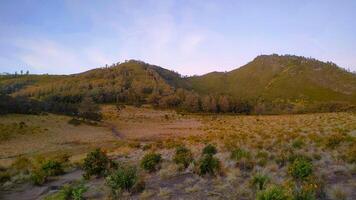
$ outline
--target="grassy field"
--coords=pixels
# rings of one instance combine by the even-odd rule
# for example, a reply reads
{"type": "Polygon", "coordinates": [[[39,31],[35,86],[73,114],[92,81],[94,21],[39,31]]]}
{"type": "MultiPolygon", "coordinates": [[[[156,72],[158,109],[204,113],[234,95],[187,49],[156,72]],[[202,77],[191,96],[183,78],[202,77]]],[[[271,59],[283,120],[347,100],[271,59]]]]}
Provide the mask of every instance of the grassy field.
{"type": "MultiPolygon", "coordinates": [[[[32,116],[28,115],[8,115],[0,117],[1,134],[5,135],[0,141],[0,165],[11,169],[11,164],[20,156],[34,160],[39,156],[52,156],[64,153],[69,154],[71,162],[81,162],[87,153],[100,146],[112,159],[138,166],[144,155],[150,152],[160,153],[162,157],[159,168],[154,172],[140,171],[140,177],[146,181],[146,188],[140,192],[123,193],[121,197],[128,199],[256,199],[256,194],[260,192],[255,186],[255,180],[267,179],[262,187],[269,188],[276,186],[282,187],[289,193],[293,193],[291,188],[299,187],[304,189],[310,187],[317,199],[356,199],[356,113],[336,113],[264,116],[247,116],[180,114],[173,111],[154,110],[148,107],[137,108],[129,106],[118,112],[114,106],[103,106],[104,121],[96,125],[82,124],[76,126],[68,123],[70,117],[53,115],[32,116]],[[202,157],[202,150],[207,144],[211,144],[217,148],[217,152],[213,157],[219,160],[219,171],[214,175],[198,175],[197,168],[202,157]],[[195,161],[181,171],[174,160],[177,146],[184,146],[190,150],[195,161]],[[292,168],[301,157],[311,165],[311,171],[306,180],[297,180],[292,168]]],[[[111,195],[104,178],[84,180],[87,190],[84,195],[87,199],[106,199],[111,195]]],[[[20,183],[5,183],[2,192],[4,199],[24,199],[28,192],[39,190],[37,186],[22,187],[20,183]]],[[[58,186],[59,189],[65,184],[81,178],[81,170],[73,166],[74,176],[60,176],[41,187],[58,186]]],[[[56,195],[58,190],[50,190],[46,192],[31,193],[33,199],[56,195]]]]}

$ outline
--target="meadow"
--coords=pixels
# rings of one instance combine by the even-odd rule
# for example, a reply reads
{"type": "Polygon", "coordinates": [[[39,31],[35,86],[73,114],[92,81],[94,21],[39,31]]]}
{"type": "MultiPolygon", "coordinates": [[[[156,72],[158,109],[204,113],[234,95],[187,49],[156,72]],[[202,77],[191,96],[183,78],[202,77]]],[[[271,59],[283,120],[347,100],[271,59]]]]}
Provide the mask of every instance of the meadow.
{"type": "Polygon", "coordinates": [[[128,106],[118,111],[115,106],[105,105],[102,108],[103,118],[102,122],[94,123],[73,122],[70,117],[52,114],[44,115],[5,115],[0,117],[0,174],[1,186],[0,195],[1,199],[147,199],[267,199],[276,194],[282,199],[356,199],[356,114],[351,112],[290,115],[267,115],[263,116],[177,113],[171,110],[156,110],[147,105],[139,108],[128,106]],[[43,164],[52,161],[53,166],[60,159],[61,173],[50,173],[43,182],[33,184],[33,175],[37,168],[46,169],[43,164]],[[90,170],[85,163],[90,161],[89,155],[93,155],[96,159],[100,158],[109,166],[106,173],[87,176],[90,170]],[[119,177],[128,179],[121,185],[119,177]],[[100,148],[99,152],[93,153],[96,148],[100,148]]]}

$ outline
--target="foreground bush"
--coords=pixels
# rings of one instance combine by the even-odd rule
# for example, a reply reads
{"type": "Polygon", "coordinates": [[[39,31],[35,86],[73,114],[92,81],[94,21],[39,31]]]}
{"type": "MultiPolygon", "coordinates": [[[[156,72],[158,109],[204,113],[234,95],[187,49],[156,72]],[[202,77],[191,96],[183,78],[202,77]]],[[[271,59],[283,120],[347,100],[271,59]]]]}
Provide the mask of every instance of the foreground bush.
{"type": "Polygon", "coordinates": [[[187,168],[192,161],[193,161],[193,157],[191,151],[185,147],[181,146],[179,147],[177,147],[176,150],[173,160],[176,164],[180,166],[181,170],[183,167],[183,169],[187,168]]]}
{"type": "Polygon", "coordinates": [[[73,185],[64,185],[59,192],[56,193],[48,196],[43,199],[46,200],[71,200],[69,199],[76,200],[83,200],[84,198],[84,194],[87,190],[88,189],[83,183],[77,184],[77,183],[73,185]]]}
{"type": "Polygon", "coordinates": [[[268,176],[263,174],[257,174],[253,176],[251,182],[252,186],[258,190],[262,190],[265,189],[266,186],[269,181],[270,180],[268,176]]]}
{"type": "Polygon", "coordinates": [[[141,167],[147,171],[152,172],[157,170],[157,167],[159,163],[160,163],[162,159],[160,154],[155,153],[151,152],[153,153],[149,153],[144,156],[141,161],[141,167]]]}
{"type": "Polygon", "coordinates": [[[208,174],[213,175],[217,174],[217,173],[220,169],[220,163],[218,159],[214,157],[210,154],[206,154],[199,160],[198,165],[198,174],[202,176],[203,175],[208,174]]]}
{"type": "Polygon", "coordinates": [[[298,158],[293,161],[293,162],[289,167],[288,171],[289,173],[294,179],[299,180],[304,180],[309,176],[311,175],[313,171],[313,167],[311,161],[308,160],[303,158],[298,158]]]}
{"type": "Polygon", "coordinates": [[[290,197],[285,189],[279,186],[278,186],[275,185],[268,188],[267,189],[262,191],[257,194],[257,200],[290,200],[290,197]]]}
{"type": "Polygon", "coordinates": [[[106,183],[111,189],[113,196],[115,197],[119,196],[120,193],[124,191],[132,192],[133,191],[143,190],[144,188],[144,182],[140,181],[139,180],[137,171],[136,167],[130,166],[123,166],[125,167],[120,167],[110,175],[106,178],[106,183]]]}
{"type": "Polygon", "coordinates": [[[99,149],[96,149],[88,154],[86,158],[84,159],[83,168],[84,172],[84,177],[87,179],[94,175],[97,176],[103,176],[106,174],[110,164],[110,160],[104,152],[99,149]]]}
{"type": "Polygon", "coordinates": [[[48,177],[46,173],[43,170],[39,169],[35,169],[37,170],[33,170],[31,173],[30,179],[34,185],[43,185],[46,181],[48,177]]]}
{"type": "Polygon", "coordinates": [[[217,150],[215,146],[211,144],[206,145],[203,149],[202,152],[203,156],[204,154],[213,155],[217,153],[217,150]]]}
{"type": "Polygon", "coordinates": [[[52,160],[48,160],[41,166],[41,170],[47,175],[45,176],[54,176],[59,175],[64,173],[63,167],[61,162],[52,160]]]}

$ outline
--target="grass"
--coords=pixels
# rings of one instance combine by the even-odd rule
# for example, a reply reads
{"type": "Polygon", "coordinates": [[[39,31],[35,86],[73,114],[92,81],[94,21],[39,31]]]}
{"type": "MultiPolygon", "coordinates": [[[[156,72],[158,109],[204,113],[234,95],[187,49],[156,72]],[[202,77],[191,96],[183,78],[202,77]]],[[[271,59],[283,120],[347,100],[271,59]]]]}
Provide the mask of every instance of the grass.
{"type": "MultiPolygon", "coordinates": [[[[10,115],[1,117],[1,123],[7,125],[24,120],[27,126],[39,127],[41,130],[48,129],[40,133],[21,135],[0,144],[1,155],[0,164],[4,163],[7,169],[10,165],[2,158],[14,155],[21,155],[32,160],[38,155],[47,156],[65,152],[69,154],[72,162],[81,161],[86,154],[97,147],[101,147],[110,158],[119,160],[139,168],[141,159],[151,152],[161,155],[160,162],[153,162],[153,167],[143,171],[147,188],[142,193],[130,194],[134,197],[145,199],[173,198],[180,194],[184,198],[206,199],[208,194],[217,196],[221,194],[227,194],[232,198],[255,199],[258,192],[265,196],[275,192],[283,196],[285,191],[294,192],[296,185],[300,184],[304,187],[316,187],[312,193],[319,196],[328,195],[331,199],[340,198],[353,199],[352,188],[356,183],[354,179],[350,178],[355,172],[355,136],[351,133],[356,130],[356,115],[352,113],[337,113],[267,116],[246,116],[185,114],[184,116],[171,111],[154,110],[148,107],[138,108],[127,106],[119,114],[112,112],[114,107],[107,105],[104,109],[104,123],[97,126],[89,126],[85,124],[74,126],[67,123],[70,118],[55,115],[41,116],[10,115]],[[204,150],[207,144],[214,144],[214,148],[208,147],[210,154],[217,153],[211,157],[218,159],[220,163],[219,173],[213,173],[217,176],[200,176],[195,173],[204,150]],[[119,139],[113,135],[110,128],[113,124],[123,137],[119,139]],[[278,189],[272,189],[275,184],[283,188],[282,194],[278,189]],[[10,147],[17,144],[17,149],[10,147]],[[302,158],[304,162],[296,162],[302,158]],[[336,186],[342,186],[340,191],[336,186]]],[[[108,187],[103,183],[99,181],[99,186],[95,185],[89,191],[93,188],[108,187]]],[[[8,180],[7,170],[4,170],[4,180],[8,180]]],[[[96,179],[87,180],[89,184],[96,183],[96,179]]],[[[12,180],[14,175],[10,173],[12,180]]]]}

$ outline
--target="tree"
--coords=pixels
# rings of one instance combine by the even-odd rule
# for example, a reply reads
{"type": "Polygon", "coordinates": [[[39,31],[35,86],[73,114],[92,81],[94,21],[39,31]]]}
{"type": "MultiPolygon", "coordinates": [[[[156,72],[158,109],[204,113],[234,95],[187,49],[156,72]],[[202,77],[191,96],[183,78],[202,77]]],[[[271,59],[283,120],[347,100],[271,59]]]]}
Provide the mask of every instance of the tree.
{"type": "Polygon", "coordinates": [[[78,116],[86,120],[100,121],[102,119],[102,115],[100,111],[100,107],[96,104],[94,103],[93,99],[89,97],[85,97],[80,104],[78,110],[78,116]]]}
{"type": "Polygon", "coordinates": [[[217,111],[217,107],[215,98],[210,96],[205,96],[202,100],[202,107],[203,111],[208,112],[215,112],[217,111]]]}

